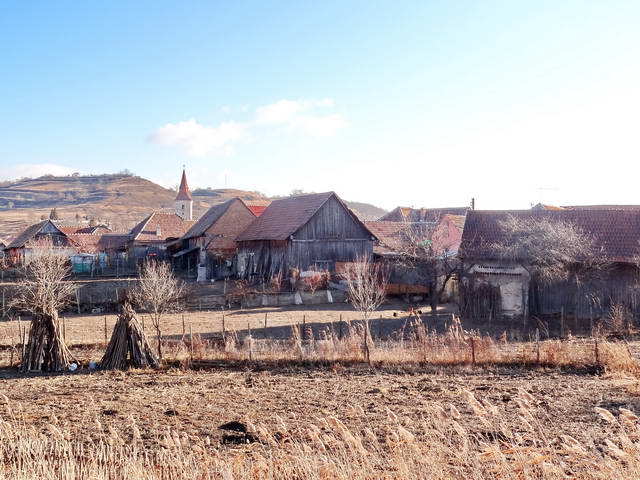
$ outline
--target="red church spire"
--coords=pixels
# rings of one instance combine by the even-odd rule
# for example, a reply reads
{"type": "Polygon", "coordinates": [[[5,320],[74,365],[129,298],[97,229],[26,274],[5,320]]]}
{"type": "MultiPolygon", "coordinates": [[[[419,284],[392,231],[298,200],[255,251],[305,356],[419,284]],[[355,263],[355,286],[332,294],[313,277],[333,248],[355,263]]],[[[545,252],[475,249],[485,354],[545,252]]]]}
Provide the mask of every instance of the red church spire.
{"type": "Polygon", "coordinates": [[[186,200],[191,201],[192,197],[187,183],[186,174],[184,168],[183,170],[181,181],[176,199],[177,200],[186,200]]]}

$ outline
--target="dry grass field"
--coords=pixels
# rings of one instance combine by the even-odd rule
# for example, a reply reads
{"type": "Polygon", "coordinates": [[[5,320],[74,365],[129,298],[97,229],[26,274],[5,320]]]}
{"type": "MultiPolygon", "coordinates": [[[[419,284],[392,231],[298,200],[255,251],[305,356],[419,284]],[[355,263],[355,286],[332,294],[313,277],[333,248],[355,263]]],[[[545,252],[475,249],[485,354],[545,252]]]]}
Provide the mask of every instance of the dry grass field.
{"type": "MultiPolygon", "coordinates": [[[[25,375],[7,367],[18,322],[0,322],[0,440],[0,479],[99,479],[126,478],[159,479],[406,479],[617,479],[640,478],[640,384],[634,344],[602,342],[598,345],[598,365],[594,365],[594,341],[588,340],[517,342],[475,335],[476,365],[471,365],[470,334],[441,314],[442,325],[432,331],[414,323],[401,338],[395,333],[408,319],[396,305],[383,310],[382,338],[377,338],[375,321],[370,330],[376,342],[372,352],[373,366],[366,365],[361,349],[361,330],[354,326],[339,338],[327,329],[336,319],[357,319],[357,314],[340,305],[307,309],[260,309],[225,313],[227,344],[202,340],[221,337],[221,312],[185,313],[186,335],[182,341],[182,315],[172,315],[165,324],[167,366],[158,371],[99,372],[86,369],[58,375],[25,375]],[[314,328],[306,340],[295,335],[303,316],[314,328]],[[234,432],[218,428],[231,421],[246,432],[234,432]],[[248,320],[252,329],[252,341],[244,337],[248,320]],[[268,330],[261,330],[267,312],[268,330]],[[195,341],[190,345],[189,324],[195,341]]],[[[67,337],[74,355],[83,363],[101,358],[105,316],[67,318],[67,337]]],[[[108,328],[113,325],[114,317],[107,317],[108,328]]]]}

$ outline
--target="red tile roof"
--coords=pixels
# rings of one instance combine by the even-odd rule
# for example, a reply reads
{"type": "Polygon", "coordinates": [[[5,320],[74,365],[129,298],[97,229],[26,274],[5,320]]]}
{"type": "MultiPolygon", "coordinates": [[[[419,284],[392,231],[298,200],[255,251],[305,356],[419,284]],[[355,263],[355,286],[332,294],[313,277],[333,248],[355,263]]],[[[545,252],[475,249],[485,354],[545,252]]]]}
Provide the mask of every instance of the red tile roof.
{"type": "Polygon", "coordinates": [[[72,243],[76,246],[79,252],[84,253],[96,253],[114,251],[124,249],[131,236],[127,233],[100,233],[94,234],[79,233],[75,234],[67,235],[72,243]]]}
{"type": "Polygon", "coordinates": [[[440,216],[444,214],[463,215],[471,209],[468,207],[457,207],[435,208],[420,208],[418,209],[406,207],[396,207],[395,209],[382,216],[379,220],[380,221],[413,222],[421,222],[425,221],[430,222],[435,222],[439,221],[440,216]]]}
{"type": "Polygon", "coordinates": [[[435,224],[431,222],[402,222],[380,221],[369,221],[364,223],[368,229],[377,237],[378,241],[374,246],[374,253],[380,255],[388,255],[406,252],[411,238],[429,240],[432,235],[435,224]]]}
{"type": "Polygon", "coordinates": [[[394,253],[402,249],[403,243],[403,233],[409,224],[405,222],[379,221],[366,221],[365,224],[370,231],[378,238],[378,242],[374,246],[374,253],[381,255],[394,253]]]}
{"type": "Polygon", "coordinates": [[[131,231],[131,239],[135,241],[149,241],[162,242],[172,238],[181,238],[195,222],[191,221],[186,221],[174,213],[166,213],[154,212],[137,225],[131,231]]]}
{"type": "Polygon", "coordinates": [[[176,199],[177,200],[192,200],[192,198],[187,182],[186,176],[186,172],[183,170],[181,181],[176,199]]]}
{"type": "Polygon", "coordinates": [[[266,209],[268,205],[252,205],[248,204],[247,206],[252,213],[257,217],[259,217],[266,209]]]}
{"type": "Polygon", "coordinates": [[[505,237],[499,223],[511,215],[526,219],[545,218],[573,224],[586,233],[593,236],[595,250],[609,261],[628,262],[634,262],[636,257],[640,252],[640,210],[610,210],[600,209],[590,210],[579,209],[575,210],[545,210],[537,211],[527,210],[505,211],[468,211],[461,243],[461,254],[466,257],[485,258],[491,258],[491,245],[503,241],[505,237]]]}
{"type": "Polygon", "coordinates": [[[97,225],[93,226],[83,225],[62,225],[56,224],[59,230],[67,235],[74,234],[94,234],[99,232],[102,233],[106,233],[111,231],[111,229],[105,225],[97,225]]]}

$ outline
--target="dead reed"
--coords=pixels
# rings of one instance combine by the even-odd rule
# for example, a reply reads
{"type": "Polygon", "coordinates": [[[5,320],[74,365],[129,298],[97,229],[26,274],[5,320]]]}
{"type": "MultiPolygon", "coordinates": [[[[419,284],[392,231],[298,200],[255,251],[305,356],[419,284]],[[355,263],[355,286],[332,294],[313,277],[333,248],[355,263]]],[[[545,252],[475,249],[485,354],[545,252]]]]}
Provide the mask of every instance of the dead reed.
{"type": "Polygon", "coordinates": [[[638,478],[640,474],[640,428],[637,415],[623,408],[613,411],[596,407],[592,420],[602,435],[602,440],[580,441],[567,434],[549,435],[540,418],[544,413],[544,400],[520,389],[514,399],[517,405],[517,422],[506,420],[514,414],[463,388],[459,393],[465,400],[462,408],[435,402],[419,417],[403,417],[388,409],[385,425],[369,426],[366,412],[359,406],[351,407],[351,414],[362,419],[358,427],[348,427],[338,416],[310,414],[304,426],[293,426],[278,418],[273,427],[248,424],[248,429],[258,442],[231,447],[207,436],[200,436],[158,425],[154,434],[142,437],[133,417],[116,428],[103,426],[96,416],[94,428],[83,439],[73,438],[55,420],[38,430],[24,421],[19,404],[10,405],[6,397],[0,397],[2,416],[0,423],[0,477],[7,480],[30,479],[56,480],[136,478],[141,479],[300,479],[439,479],[462,478],[479,480],[492,479],[578,479],[593,480],[638,478]]]}

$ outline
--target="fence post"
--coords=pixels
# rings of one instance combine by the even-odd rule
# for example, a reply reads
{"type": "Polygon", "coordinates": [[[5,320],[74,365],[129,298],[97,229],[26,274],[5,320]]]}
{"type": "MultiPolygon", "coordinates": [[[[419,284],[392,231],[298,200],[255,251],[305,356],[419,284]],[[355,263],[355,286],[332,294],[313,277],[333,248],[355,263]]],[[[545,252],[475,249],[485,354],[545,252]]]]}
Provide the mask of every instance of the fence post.
{"type": "Polygon", "coordinates": [[[303,315],[303,319],[301,329],[301,338],[304,343],[306,340],[306,315],[303,315]]]}
{"type": "Polygon", "coordinates": [[[595,341],[595,355],[596,365],[600,365],[599,351],[598,344],[598,337],[596,334],[595,341]]]}
{"type": "Polygon", "coordinates": [[[247,338],[249,354],[249,361],[252,361],[252,339],[250,322],[251,321],[247,320],[247,326],[248,334],[247,338]]]}
{"type": "Polygon", "coordinates": [[[190,342],[190,358],[191,364],[193,361],[193,334],[192,325],[191,321],[189,326],[190,342]]]}
{"type": "Polygon", "coordinates": [[[539,335],[539,328],[536,328],[536,359],[538,366],[540,363],[540,354],[539,335]]]}
{"type": "Polygon", "coordinates": [[[560,337],[563,338],[564,338],[564,306],[562,306],[561,309],[560,328],[560,337]]]}
{"type": "Polygon", "coordinates": [[[25,325],[22,329],[22,336],[21,357],[21,364],[25,363],[24,362],[24,359],[26,355],[27,337],[27,332],[26,327],[25,325]]]}
{"type": "Polygon", "coordinates": [[[107,317],[105,314],[104,319],[104,342],[105,346],[106,346],[108,342],[107,337],[107,317]]]}
{"type": "Polygon", "coordinates": [[[381,341],[382,337],[382,316],[380,313],[379,319],[378,332],[378,336],[381,341]]]}
{"type": "Polygon", "coordinates": [[[75,292],[76,294],[76,298],[78,315],[82,314],[81,313],[80,300],[79,292],[79,288],[76,288],[75,292]]]}
{"type": "Polygon", "coordinates": [[[186,333],[185,321],[184,314],[182,314],[182,333],[183,339],[186,333]]]}
{"type": "Polygon", "coordinates": [[[223,343],[227,344],[226,343],[226,336],[225,319],[225,315],[223,311],[222,316],[222,333],[223,343]]]}
{"type": "Polygon", "coordinates": [[[264,337],[266,340],[267,336],[267,324],[268,314],[269,313],[265,312],[264,321],[264,337]]]}
{"type": "Polygon", "coordinates": [[[21,345],[23,344],[22,333],[22,328],[20,322],[18,325],[18,344],[21,345]]]}

